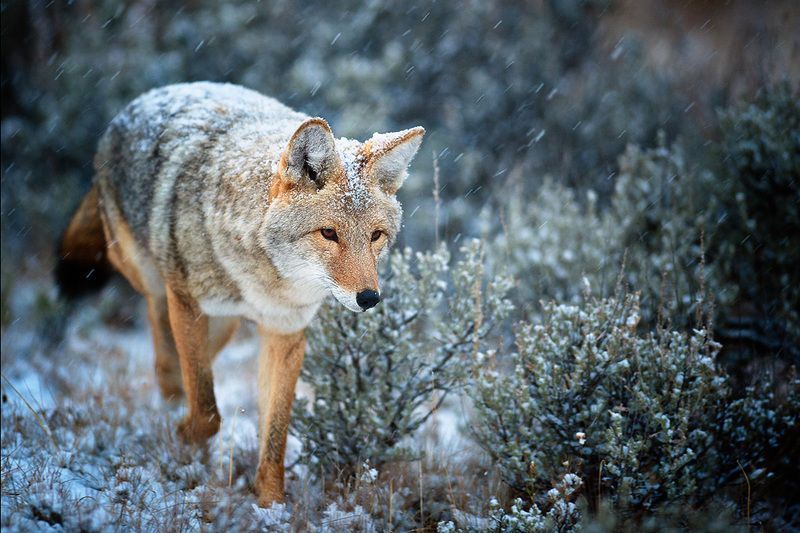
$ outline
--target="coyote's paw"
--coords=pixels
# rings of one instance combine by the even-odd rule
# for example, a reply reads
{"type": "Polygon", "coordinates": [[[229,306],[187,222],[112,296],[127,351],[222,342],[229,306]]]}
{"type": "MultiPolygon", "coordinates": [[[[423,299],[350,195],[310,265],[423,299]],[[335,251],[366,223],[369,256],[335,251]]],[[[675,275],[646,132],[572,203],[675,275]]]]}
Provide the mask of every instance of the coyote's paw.
{"type": "Polygon", "coordinates": [[[194,444],[203,444],[220,430],[221,418],[217,412],[207,417],[187,417],[178,424],[177,431],[180,438],[186,442],[194,444]]]}
{"type": "Polygon", "coordinates": [[[278,488],[274,486],[263,486],[257,485],[256,490],[258,505],[261,507],[269,508],[274,503],[284,503],[285,499],[284,491],[282,487],[278,488]]]}

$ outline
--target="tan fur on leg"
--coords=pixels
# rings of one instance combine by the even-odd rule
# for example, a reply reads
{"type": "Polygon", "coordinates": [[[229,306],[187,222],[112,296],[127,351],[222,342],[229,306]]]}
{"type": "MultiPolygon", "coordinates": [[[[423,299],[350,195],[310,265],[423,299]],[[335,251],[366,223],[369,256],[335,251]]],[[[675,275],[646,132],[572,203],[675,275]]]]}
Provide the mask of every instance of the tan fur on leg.
{"type": "Polygon", "coordinates": [[[162,297],[147,296],[148,316],[152,331],[155,353],[155,366],[157,379],[163,398],[169,402],[178,402],[184,395],[179,357],[172,334],[167,305],[166,298],[162,297]]]}
{"type": "Polygon", "coordinates": [[[192,443],[202,443],[218,432],[221,420],[216,404],[213,386],[213,378],[208,350],[208,318],[191,298],[177,293],[168,285],[167,290],[167,298],[170,322],[179,355],[184,387],[186,393],[189,410],[188,415],[178,426],[179,436],[192,443]]]}
{"type": "Polygon", "coordinates": [[[261,329],[262,345],[259,363],[259,438],[260,442],[259,463],[256,480],[256,489],[260,505],[266,506],[274,502],[284,502],[284,459],[287,435],[296,383],[300,373],[305,351],[305,338],[304,331],[290,334],[282,334],[261,329]]]}

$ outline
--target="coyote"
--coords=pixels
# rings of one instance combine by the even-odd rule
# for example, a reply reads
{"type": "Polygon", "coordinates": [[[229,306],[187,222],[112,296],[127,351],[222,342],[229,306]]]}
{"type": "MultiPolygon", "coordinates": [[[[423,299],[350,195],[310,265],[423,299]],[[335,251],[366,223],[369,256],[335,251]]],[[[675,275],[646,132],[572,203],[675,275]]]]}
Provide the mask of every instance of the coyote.
{"type": "Polygon", "coordinates": [[[327,121],[298,113],[275,100],[239,86],[204,82],[166,86],[139,96],[112,120],[100,141],[95,160],[95,180],[61,238],[56,276],[63,294],[73,297],[102,284],[114,266],[146,300],[155,350],[155,373],[163,396],[170,401],[186,395],[189,411],[176,430],[189,443],[202,443],[218,431],[221,421],[213,391],[212,360],[235,332],[242,317],[256,322],[263,341],[259,361],[259,461],[255,485],[260,505],[284,500],[284,455],[292,402],[305,351],[304,330],[329,294],[350,311],[362,312],[380,303],[377,263],[386,253],[400,228],[401,208],[395,196],[422,141],[425,129],[418,127],[394,133],[376,134],[363,143],[345,138],[335,139],[327,121]]]}

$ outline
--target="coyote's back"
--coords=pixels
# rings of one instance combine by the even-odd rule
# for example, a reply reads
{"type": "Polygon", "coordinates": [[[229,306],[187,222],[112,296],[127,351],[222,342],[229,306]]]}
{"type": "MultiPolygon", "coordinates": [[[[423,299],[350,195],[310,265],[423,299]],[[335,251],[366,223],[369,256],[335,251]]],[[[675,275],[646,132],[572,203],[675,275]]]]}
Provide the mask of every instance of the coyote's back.
{"type": "Polygon", "coordinates": [[[275,100],[239,86],[207,83],[173,85],[151,91],[137,98],[113,119],[101,140],[95,162],[98,180],[105,190],[104,201],[114,200],[139,241],[156,249],[164,249],[164,240],[169,238],[169,225],[177,209],[183,208],[181,195],[187,188],[200,193],[218,190],[221,179],[234,171],[267,181],[271,178],[272,169],[265,165],[278,161],[281,151],[299,125],[308,117],[294,111],[275,100]]]}
{"type": "MultiPolygon", "coordinates": [[[[153,90],[135,99],[113,119],[100,140],[95,159],[96,180],[60,241],[56,278],[63,294],[73,297],[100,287],[108,277],[107,247],[118,244],[115,228],[122,227],[132,238],[140,256],[148,256],[150,270],[161,264],[165,270],[187,267],[183,251],[190,253],[192,263],[214,263],[201,246],[190,252],[178,244],[176,226],[202,228],[202,224],[194,224],[203,214],[197,208],[197,198],[217,194],[224,169],[234,167],[239,174],[257,175],[267,183],[271,178],[274,164],[294,131],[306,117],[275,100],[239,86],[203,82],[173,85],[153,90]],[[191,198],[189,209],[185,209],[187,196],[191,198]]],[[[189,240],[196,241],[192,231],[189,240]]]]}

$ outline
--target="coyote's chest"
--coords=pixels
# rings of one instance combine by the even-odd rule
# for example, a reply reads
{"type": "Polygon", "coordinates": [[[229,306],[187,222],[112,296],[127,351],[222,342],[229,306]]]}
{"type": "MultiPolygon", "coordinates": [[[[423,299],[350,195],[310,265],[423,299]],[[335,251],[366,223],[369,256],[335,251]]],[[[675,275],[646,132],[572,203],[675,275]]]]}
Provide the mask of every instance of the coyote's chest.
{"type": "Polygon", "coordinates": [[[234,317],[241,316],[260,324],[267,324],[272,329],[282,332],[293,332],[303,328],[311,321],[322,301],[304,306],[292,306],[283,304],[273,299],[265,298],[263,302],[255,305],[244,301],[232,301],[209,299],[199,301],[202,311],[210,316],[229,316],[234,317]]]}
{"type": "Polygon", "coordinates": [[[304,328],[312,319],[323,300],[305,305],[289,305],[276,298],[264,295],[260,302],[250,302],[243,300],[227,300],[211,298],[200,300],[199,304],[202,311],[210,316],[217,316],[244,317],[258,324],[266,324],[272,329],[281,332],[292,332],[304,328]]]}

